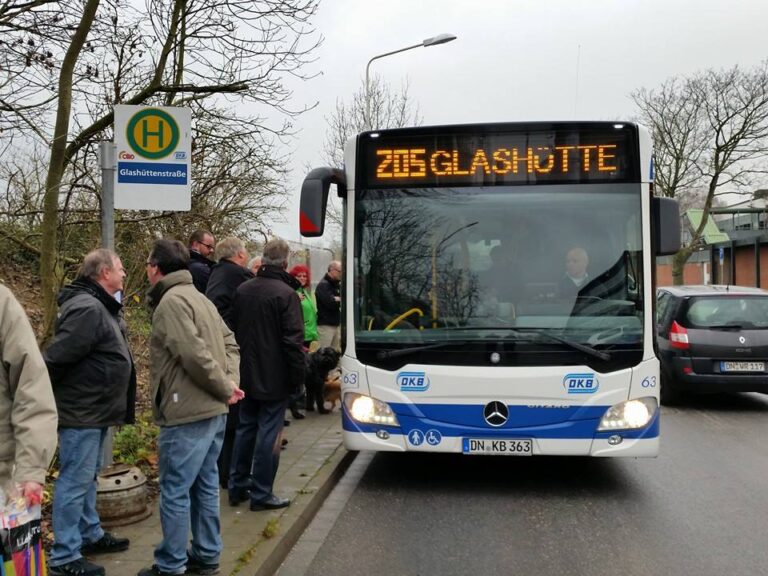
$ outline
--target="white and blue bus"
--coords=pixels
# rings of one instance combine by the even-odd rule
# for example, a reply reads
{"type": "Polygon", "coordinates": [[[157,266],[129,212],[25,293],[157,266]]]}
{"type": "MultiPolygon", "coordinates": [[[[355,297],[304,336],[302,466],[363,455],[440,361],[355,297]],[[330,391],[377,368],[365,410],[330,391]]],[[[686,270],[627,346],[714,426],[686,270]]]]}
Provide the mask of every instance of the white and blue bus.
{"type": "Polygon", "coordinates": [[[654,347],[655,256],[677,252],[681,229],[676,201],[653,197],[652,145],[648,131],[630,122],[556,122],[434,126],[364,132],[351,139],[345,148],[345,169],[314,168],[303,182],[299,221],[303,236],[321,236],[330,186],[335,184],[344,206],[344,272],[342,300],[342,415],[345,446],[352,450],[451,452],[469,454],[627,456],[652,458],[659,450],[659,365],[654,347]]]}

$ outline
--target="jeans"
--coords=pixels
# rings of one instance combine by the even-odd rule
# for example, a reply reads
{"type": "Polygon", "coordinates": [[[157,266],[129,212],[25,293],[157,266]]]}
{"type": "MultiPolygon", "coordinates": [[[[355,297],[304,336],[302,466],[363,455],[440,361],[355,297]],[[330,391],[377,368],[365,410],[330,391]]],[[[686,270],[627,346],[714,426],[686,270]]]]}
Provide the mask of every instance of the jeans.
{"type": "Polygon", "coordinates": [[[226,414],[182,425],[162,427],[159,436],[160,513],[163,539],[154,551],[155,563],[161,571],[182,574],[188,561],[186,545],[191,523],[192,538],[190,555],[203,563],[218,564],[222,546],[219,510],[219,494],[217,460],[222,446],[226,423],[226,414]]]}
{"type": "Polygon", "coordinates": [[[245,490],[251,490],[250,498],[252,502],[263,502],[272,496],[274,480],[278,470],[281,448],[281,435],[284,423],[284,415],[288,400],[255,400],[246,396],[240,403],[240,419],[236,433],[232,464],[230,471],[229,487],[230,493],[234,495],[245,490]]]}
{"type": "Polygon", "coordinates": [[[81,558],[81,545],[99,540],[104,535],[96,509],[97,474],[101,466],[103,445],[108,428],[60,428],[59,433],[59,476],[55,483],[52,518],[55,539],[49,562],[50,566],[59,566],[81,558]]]}

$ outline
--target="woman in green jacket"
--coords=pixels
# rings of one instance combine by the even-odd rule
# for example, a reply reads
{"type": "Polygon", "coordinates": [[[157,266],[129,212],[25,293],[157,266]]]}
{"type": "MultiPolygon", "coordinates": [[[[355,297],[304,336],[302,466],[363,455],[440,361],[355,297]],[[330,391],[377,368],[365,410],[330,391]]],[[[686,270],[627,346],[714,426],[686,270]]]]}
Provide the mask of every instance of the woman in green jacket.
{"type": "MultiPolygon", "coordinates": [[[[309,351],[313,342],[318,341],[317,313],[310,289],[310,272],[308,266],[299,263],[290,269],[289,274],[295,277],[301,285],[297,290],[301,302],[304,325],[304,346],[309,351]]],[[[292,416],[296,419],[301,419],[305,417],[303,413],[299,411],[298,406],[304,394],[304,390],[290,398],[289,406],[292,416]]]]}

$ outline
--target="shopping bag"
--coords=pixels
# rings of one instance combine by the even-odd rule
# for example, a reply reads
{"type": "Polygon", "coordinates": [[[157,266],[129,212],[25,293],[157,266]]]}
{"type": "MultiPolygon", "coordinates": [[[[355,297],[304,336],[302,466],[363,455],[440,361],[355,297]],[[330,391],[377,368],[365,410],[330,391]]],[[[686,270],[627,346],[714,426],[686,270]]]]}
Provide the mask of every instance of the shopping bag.
{"type": "Polygon", "coordinates": [[[46,576],[47,572],[41,530],[41,514],[40,505],[36,505],[29,508],[12,504],[4,507],[0,513],[0,576],[46,576]]]}

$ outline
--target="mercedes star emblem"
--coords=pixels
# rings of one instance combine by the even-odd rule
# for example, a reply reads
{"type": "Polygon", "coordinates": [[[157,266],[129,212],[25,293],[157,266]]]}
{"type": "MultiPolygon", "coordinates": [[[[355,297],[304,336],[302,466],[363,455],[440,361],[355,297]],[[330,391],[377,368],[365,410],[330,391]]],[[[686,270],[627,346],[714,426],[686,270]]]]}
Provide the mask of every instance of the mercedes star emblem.
{"type": "Polygon", "coordinates": [[[740,336],[739,338],[739,342],[742,344],[745,344],[746,340],[744,336],[740,336]]]}
{"type": "Polygon", "coordinates": [[[503,425],[508,421],[509,415],[508,407],[503,403],[499,401],[492,401],[485,406],[484,411],[484,416],[485,420],[490,426],[499,427],[503,425]]]}

